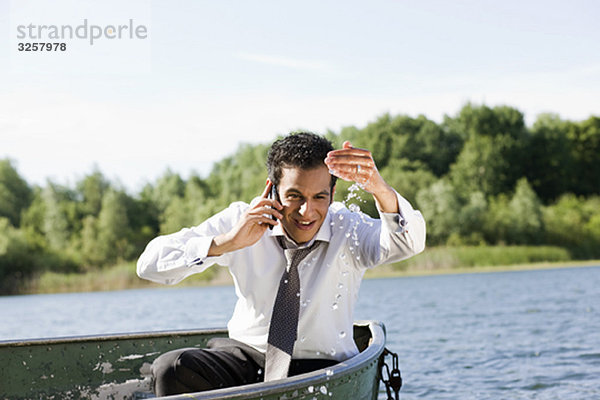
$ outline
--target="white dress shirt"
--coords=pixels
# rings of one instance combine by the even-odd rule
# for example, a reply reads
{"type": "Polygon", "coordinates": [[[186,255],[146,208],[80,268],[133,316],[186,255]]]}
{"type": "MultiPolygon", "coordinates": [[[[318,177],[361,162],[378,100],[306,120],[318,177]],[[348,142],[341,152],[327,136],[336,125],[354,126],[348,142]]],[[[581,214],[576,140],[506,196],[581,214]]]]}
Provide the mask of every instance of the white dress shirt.
{"type": "MultiPolygon", "coordinates": [[[[402,196],[398,195],[400,214],[380,213],[380,219],[373,219],[362,213],[351,212],[340,202],[333,202],[322,225],[314,239],[325,242],[305,258],[298,267],[301,285],[298,336],[294,349],[293,358],[322,358],[342,361],[359,353],[352,337],[354,307],[363,275],[367,268],[408,258],[422,251],[425,246],[425,222],[420,212],[415,210],[402,196]]],[[[237,300],[233,315],[228,324],[229,336],[265,353],[271,315],[280,280],[286,265],[286,258],[275,236],[284,235],[280,224],[265,232],[262,238],[252,246],[215,257],[206,256],[214,237],[231,230],[250,205],[236,201],[227,208],[194,228],[187,228],[173,234],[158,237],[150,242],[137,262],[137,272],[140,277],[159,283],[174,284],[215,264],[228,267],[233,278],[237,300]]]]}

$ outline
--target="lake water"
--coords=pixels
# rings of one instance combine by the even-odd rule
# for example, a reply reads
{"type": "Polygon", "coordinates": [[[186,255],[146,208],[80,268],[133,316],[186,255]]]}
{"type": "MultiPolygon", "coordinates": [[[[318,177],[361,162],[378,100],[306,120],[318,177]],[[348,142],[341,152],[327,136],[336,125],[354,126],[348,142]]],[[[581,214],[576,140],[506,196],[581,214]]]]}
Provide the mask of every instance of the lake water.
{"type": "MultiPolygon", "coordinates": [[[[402,399],[583,399],[600,398],[600,267],[562,269],[364,280],[355,318],[381,320],[387,325],[388,347],[399,355],[404,383],[401,393],[402,399]]],[[[112,292],[0,297],[0,340],[90,334],[225,326],[235,301],[233,287],[209,287],[132,290],[112,292]]]]}

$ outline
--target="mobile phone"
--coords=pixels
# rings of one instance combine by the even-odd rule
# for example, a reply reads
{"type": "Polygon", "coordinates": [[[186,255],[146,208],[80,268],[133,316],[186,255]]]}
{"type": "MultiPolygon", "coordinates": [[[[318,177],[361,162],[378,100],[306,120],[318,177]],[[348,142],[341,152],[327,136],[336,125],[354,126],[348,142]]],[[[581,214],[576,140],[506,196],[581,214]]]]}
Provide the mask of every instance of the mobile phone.
{"type": "MultiPolygon", "coordinates": [[[[267,196],[267,198],[271,199],[275,199],[278,201],[279,201],[279,197],[278,195],[276,186],[273,184],[270,191],[267,196]]],[[[275,221],[277,221],[277,220],[273,215],[269,216],[275,221]]],[[[273,230],[273,225],[269,225],[269,229],[273,230]]]]}

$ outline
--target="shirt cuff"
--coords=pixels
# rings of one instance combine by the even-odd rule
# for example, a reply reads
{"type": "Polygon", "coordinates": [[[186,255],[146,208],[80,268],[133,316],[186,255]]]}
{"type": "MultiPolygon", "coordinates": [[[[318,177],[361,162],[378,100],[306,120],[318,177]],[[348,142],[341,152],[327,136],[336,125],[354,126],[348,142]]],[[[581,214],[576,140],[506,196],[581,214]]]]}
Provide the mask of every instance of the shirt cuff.
{"type": "Polygon", "coordinates": [[[380,216],[381,220],[396,229],[391,230],[397,233],[402,234],[407,232],[408,221],[405,217],[406,215],[410,215],[414,210],[412,206],[406,199],[396,192],[397,199],[398,203],[398,213],[385,213],[380,211],[380,216]]]}
{"type": "Polygon", "coordinates": [[[408,221],[403,218],[400,214],[396,213],[380,213],[380,217],[383,223],[392,228],[394,228],[389,230],[399,234],[403,234],[407,232],[408,221]]]}
{"type": "Polygon", "coordinates": [[[198,266],[203,264],[208,256],[208,252],[212,243],[214,236],[208,237],[197,237],[189,239],[186,243],[184,252],[185,256],[186,264],[189,266],[198,266]]]}

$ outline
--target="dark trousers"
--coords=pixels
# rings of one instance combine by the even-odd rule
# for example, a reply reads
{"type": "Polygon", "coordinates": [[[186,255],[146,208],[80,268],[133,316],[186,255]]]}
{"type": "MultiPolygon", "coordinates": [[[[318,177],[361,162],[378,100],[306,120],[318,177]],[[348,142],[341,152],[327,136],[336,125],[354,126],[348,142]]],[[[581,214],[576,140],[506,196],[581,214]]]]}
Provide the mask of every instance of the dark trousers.
{"type": "MultiPolygon", "coordinates": [[[[160,356],[153,362],[152,369],[155,395],[160,396],[204,391],[259,382],[264,380],[264,355],[253,348],[235,340],[223,338],[209,340],[206,349],[188,348],[171,351],[160,356]]],[[[334,365],[337,361],[320,359],[291,360],[289,377],[334,365]]]]}

